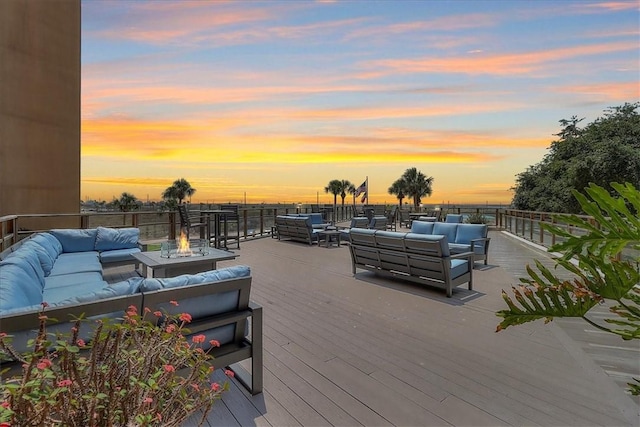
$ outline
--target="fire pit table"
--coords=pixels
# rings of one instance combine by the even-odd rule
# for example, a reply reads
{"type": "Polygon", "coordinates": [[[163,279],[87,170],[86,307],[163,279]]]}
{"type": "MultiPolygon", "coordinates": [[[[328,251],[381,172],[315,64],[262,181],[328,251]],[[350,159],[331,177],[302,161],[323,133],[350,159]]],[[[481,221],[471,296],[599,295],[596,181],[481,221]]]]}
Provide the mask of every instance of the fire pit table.
{"type": "Polygon", "coordinates": [[[232,260],[240,256],[232,252],[208,247],[206,253],[200,253],[194,252],[190,255],[166,256],[165,250],[143,252],[132,254],[142,265],[142,273],[143,277],[148,277],[148,269],[151,268],[151,277],[162,278],[173,277],[184,274],[192,274],[215,269],[218,261],[232,260]]]}

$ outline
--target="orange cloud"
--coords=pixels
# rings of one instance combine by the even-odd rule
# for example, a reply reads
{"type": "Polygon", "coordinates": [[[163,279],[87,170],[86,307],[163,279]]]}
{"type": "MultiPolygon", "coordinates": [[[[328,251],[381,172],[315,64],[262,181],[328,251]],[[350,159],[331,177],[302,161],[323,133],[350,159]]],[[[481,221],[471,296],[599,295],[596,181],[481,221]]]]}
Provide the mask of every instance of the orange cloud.
{"type": "Polygon", "coordinates": [[[614,42],[554,49],[542,51],[496,55],[486,55],[478,54],[462,57],[412,59],[392,59],[372,61],[362,64],[363,68],[370,70],[376,70],[377,75],[393,73],[459,73],[475,75],[480,74],[508,75],[517,74],[525,74],[541,70],[551,62],[562,61],[577,57],[595,55],[628,50],[637,51],[637,42],[614,42]]]}
{"type": "Polygon", "coordinates": [[[551,88],[555,92],[568,93],[596,97],[601,101],[603,97],[607,101],[629,101],[640,98],[640,82],[639,81],[629,82],[593,84],[575,85],[562,86],[551,88]]]}

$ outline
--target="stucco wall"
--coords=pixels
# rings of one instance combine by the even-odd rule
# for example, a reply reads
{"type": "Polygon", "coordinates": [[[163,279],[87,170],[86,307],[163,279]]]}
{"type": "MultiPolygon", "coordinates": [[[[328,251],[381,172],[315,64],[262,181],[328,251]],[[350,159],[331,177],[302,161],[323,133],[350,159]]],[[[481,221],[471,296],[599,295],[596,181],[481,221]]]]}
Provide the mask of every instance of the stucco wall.
{"type": "Polygon", "coordinates": [[[80,0],[0,0],[0,215],[32,213],[73,213],[79,211],[80,185],[80,39],[81,10],[80,0]]]}

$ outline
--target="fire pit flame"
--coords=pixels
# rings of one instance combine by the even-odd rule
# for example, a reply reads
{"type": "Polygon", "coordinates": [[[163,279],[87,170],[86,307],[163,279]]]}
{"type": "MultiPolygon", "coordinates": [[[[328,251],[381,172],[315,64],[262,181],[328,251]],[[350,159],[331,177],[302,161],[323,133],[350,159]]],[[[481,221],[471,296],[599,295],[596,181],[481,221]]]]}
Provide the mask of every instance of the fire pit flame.
{"type": "Polygon", "coordinates": [[[181,231],[180,238],[178,244],[177,252],[177,256],[182,257],[188,257],[192,255],[192,250],[191,252],[189,241],[184,231],[181,231]]]}

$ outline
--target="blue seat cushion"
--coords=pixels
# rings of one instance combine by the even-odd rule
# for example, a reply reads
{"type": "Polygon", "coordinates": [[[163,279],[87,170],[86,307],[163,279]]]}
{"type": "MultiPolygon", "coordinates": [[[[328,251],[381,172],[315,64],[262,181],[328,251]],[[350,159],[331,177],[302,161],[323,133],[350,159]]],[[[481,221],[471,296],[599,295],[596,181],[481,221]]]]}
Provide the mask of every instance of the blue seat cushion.
{"type": "Polygon", "coordinates": [[[80,252],[94,251],[97,234],[97,229],[54,229],[49,232],[59,240],[65,253],[80,252]]]}
{"type": "Polygon", "coordinates": [[[74,273],[93,272],[102,273],[102,268],[98,256],[98,252],[91,251],[87,252],[63,253],[59,256],[54,265],[49,277],[61,275],[65,275],[74,273]]]}
{"type": "Polygon", "coordinates": [[[99,288],[95,288],[58,301],[52,304],[53,307],[57,307],[98,301],[119,296],[133,295],[139,292],[140,285],[143,280],[143,277],[133,277],[126,280],[112,284],[108,284],[99,288]]]}
{"type": "Polygon", "coordinates": [[[40,304],[43,300],[42,288],[35,274],[30,274],[22,266],[13,264],[0,265],[0,312],[7,310],[30,306],[40,304]]]}
{"type": "Polygon", "coordinates": [[[433,232],[435,222],[428,222],[416,220],[412,221],[411,229],[411,233],[426,234],[438,234],[433,232]]]}
{"type": "Polygon", "coordinates": [[[78,294],[84,292],[82,285],[88,283],[103,282],[102,274],[97,272],[80,272],[76,273],[45,277],[45,291],[53,289],[57,287],[65,287],[73,285],[77,285],[79,290],[78,294]]]}
{"type": "Polygon", "coordinates": [[[102,227],[98,227],[95,244],[95,250],[100,251],[137,248],[140,234],[139,228],[126,228],[118,229],[102,227]]]}
{"type": "MultiPolygon", "coordinates": [[[[95,279],[91,281],[88,280],[81,283],[72,283],[66,286],[59,283],[52,287],[46,286],[42,296],[43,300],[50,304],[59,304],[60,302],[77,296],[95,292],[107,286],[109,284],[103,280],[97,280],[95,279]]],[[[65,276],[54,276],[57,278],[62,277],[75,276],[77,275],[69,275],[65,276]]],[[[89,274],[87,273],[79,273],[79,275],[89,274]]]]}
{"type": "Polygon", "coordinates": [[[456,223],[444,223],[438,222],[434,224],[433,230],[433,234],[443,235],[447,236],[447,241],[451,243],[456,243],[456,236],[458,224],[456,223]]]}
{"type": "Polygon", "coordinates": [[[100,260],[103,264],[107,264],[113,262],[122,262],[129,261],[134,262],[135,260],[131,255],[142,251],[138,248],[131,248],[129,249],[119,249],[104,251],[100,252],[100,260]]]}
{"type": "Polygon", "coordinates": [[[460,276],[469,272],[469,264],[467,260],[451,259],[451,278],[454,279],[460,276]]]}
{"type": "Polygon", "coordinates": [[[35,251],[29,250],[24,250],[21,248],[12,253],[4,260],[0,264],[0,265],[11,264],[17,265],[24,269],[30,276],[33,274],[42,288],[44,288],[45,282],[45,275],[38,257],[35,251]]]}

